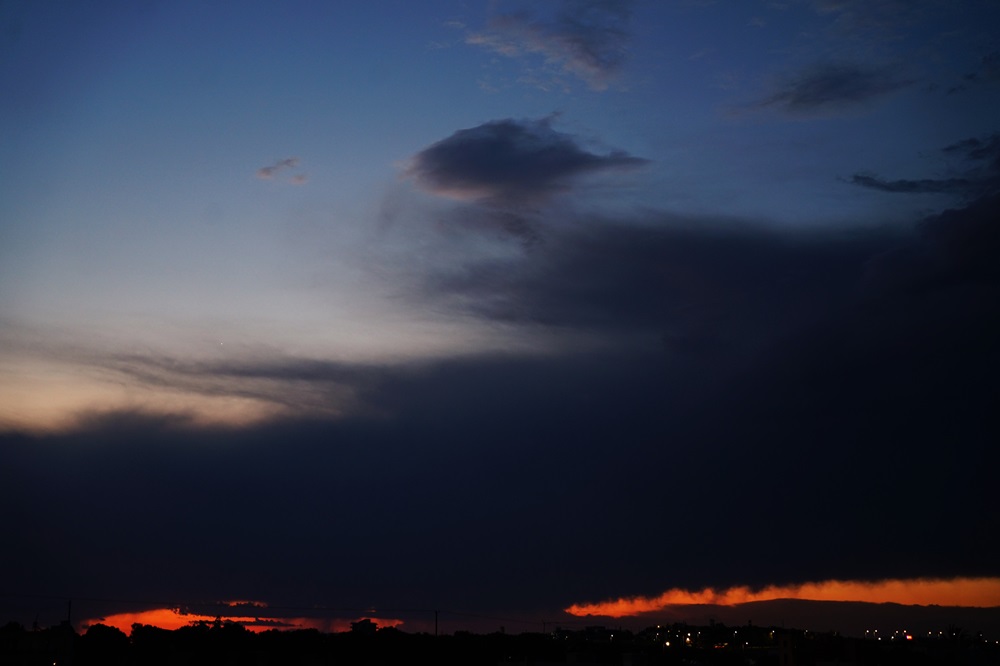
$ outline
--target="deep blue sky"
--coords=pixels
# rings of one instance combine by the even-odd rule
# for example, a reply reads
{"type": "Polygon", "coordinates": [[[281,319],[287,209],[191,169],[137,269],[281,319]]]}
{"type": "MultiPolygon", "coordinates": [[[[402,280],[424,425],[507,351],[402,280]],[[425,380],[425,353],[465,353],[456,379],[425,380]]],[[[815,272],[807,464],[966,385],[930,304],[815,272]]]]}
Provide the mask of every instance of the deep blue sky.
{"type": "Polygon", "coordinates": [[[139,599],[265,599],[272,603],[447,608],[518,614],[555,612],[573,603],[687,587],[797,583],[810,580],[1000,575],[997,515],[985,488],[996,463],[998,233],[1000,166],[1000,9],[991,1],[791,0],[784,2],[149,2],[6,2],[0,9],[0,442],[2,491],[21,548],[4,550],[0,565],[22,572],[16,594],[139,599]]]}

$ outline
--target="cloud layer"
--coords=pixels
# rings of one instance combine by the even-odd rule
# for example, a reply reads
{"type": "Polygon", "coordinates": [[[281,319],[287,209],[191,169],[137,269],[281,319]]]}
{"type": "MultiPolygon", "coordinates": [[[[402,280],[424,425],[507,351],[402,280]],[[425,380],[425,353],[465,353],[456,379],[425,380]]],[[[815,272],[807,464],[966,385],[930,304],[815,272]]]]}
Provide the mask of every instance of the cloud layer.
{"type": "Polygon", "coordinates": [[[33,437],[8,433],[0,440],[0,501],[23,508],[7,518],[24,547],[0,553],[0,566],[24,573],[11,593],[147,598],[266,598],[271,605],[336,604],[340,607],[493,608],[500,614],[555,613],[581,600],[656,595],[665,589],[793,584],[811,580],[995,576],[1000,533],[990,485],[998,460],[996,422],[1000,278],[988,259],[996,254],[996,198],[928,218],[904,236],[877,231],[805,238],[702,223],[679,228],[679,219],[603,220],[546,238],[502,270],[486,266],[444,286],[422,285],[416,293],[435,308],[433,289],[470,296],[456,305],[479,316],[596,334],[605,344],[543,356],[485,355],[405,366],[341,366],[271,358],[218,367],[118,359],[132,370],[186,386],[242,386],[210,378],[268,378],[268,387],[347,386],[366,408],[341,415],[287,418],[236,430],[193,426],[187,421],[120,413],[92,419],[71,432],[33,437]],[[520,313],[490,303],[506,301],[523,304],[520,313]]]}

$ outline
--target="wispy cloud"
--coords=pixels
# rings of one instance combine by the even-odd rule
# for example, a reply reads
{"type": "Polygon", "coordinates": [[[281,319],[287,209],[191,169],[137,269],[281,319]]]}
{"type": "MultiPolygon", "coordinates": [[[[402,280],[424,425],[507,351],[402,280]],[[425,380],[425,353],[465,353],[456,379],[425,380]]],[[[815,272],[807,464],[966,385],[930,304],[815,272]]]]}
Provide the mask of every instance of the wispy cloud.
{"type": "Polygon", "coordinates": [[[986,137],[980,138],[975,137],[956,142],[942,149],[945,154],[956,154],[971,160],[985,161],[987,168],[1000,173],[1000,133],[995,133],[986,137]]]}
{"type": "Polygon", "coordinates": [[[808,116],[840,111],[867,103],[909,86],[913,82],[899,76],[889,67],[876,67],[854,63],[837,63],[827,62],[815,64],[778,83],[772,92],[757,104],[758,107],[777,109],[791,115],[808,116]]]}
{"type": "Polygon", "coordinates": [[[138,386],[167,389],[207,399],[247,400],[259,405],[272,406],[271,413],[294,413],[335,414],[356,406],[355,394],[377,379],[378,368],[317,360],[267,358],[263,360],[247,359],[235,362],[198,362],[154,354],[115,354],[93,359],[108,372],[112,372],[138,386]]]}
{"type": "Polygon", "coordinates": [[[983,56],[980,60],[979,65],[976,70],[966,75],[965,80],[971,83],[995,83],[1000,82],[1000,52],[994,51],[983,56]]]}
{"type": "MultiPolygon", "coordinates": [[[[259,179],[268,180],[272,180],[280,173],[298,167],[300,160],[296,157],[291,157],[278,160],[272,164],[260,168],[256,171],[256,175],[259,179]]],[[[288,182],[292,184],[299,185],[304,184],[308,179],[305,174],[295,174],[289,178],[288,182]]]]}
{"type": "Polygon", "coordinates": [[[828,16],[833,21],[832,28],[838,33],[852,38],[863,37],[874,39],[888,40],[896,37],[901,27],[910,24],[936,4],[936,0],[811,0],[814,10],[819,14],[828,16]]]}
{"type": "Polygon", "coordinates": [[[554,130],[549,117],[538,120],[497,120],[459,131],[416,154],[405,173],[426,191],[453,199],[511,205],[537,203],[570,189],[575,178],[587,174],[640,166],[648,162],[618,149],[605,154],[590,152],[574,136],[554,130]]]}
{"type": "Polygon", "coordinates": [[[853,184],[868,188],[887,192],[904,193],[958,193],[967,191],[972,183],[968,180],[963,178],[933,179],[907,179],[887,180],[871,174],[856,173],[848,180],[853,184]]]}
{"type": "Polygon", "coordinates": [[[962,195],[969,198],[983,197],[1000,191],[1000,132],[981,138],[971,138],[956,142],[941,149],[941,153],[948,157],[957,157],[963,163],[955,169],[956,175],[938,178],[906,179],[886,179],[874,174],[860,172],[852,175],[848,180],[851,184],[885,192],[917,194],[924,193],[941,193],[962,195]]]}
{"type": "Polygon", "coordinates": [[[551,21],[537,20],[526,14],[511,14],[494,17],[484,30],[467,34],[466,42],[512,58],[541,57],[546,66],[571,75],[583,81],[593,90],[605,90],[618,72],[626,57],[629,35],[626,28],[631,13],[630,2],[593,0],[588,2],[565,2],[557,16],[551,21]]]}

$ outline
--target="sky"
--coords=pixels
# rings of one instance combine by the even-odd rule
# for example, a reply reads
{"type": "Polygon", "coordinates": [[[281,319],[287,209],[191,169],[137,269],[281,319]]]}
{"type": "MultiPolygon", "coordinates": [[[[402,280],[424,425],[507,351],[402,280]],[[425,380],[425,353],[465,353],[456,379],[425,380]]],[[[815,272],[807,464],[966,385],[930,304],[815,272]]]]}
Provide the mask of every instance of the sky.
{"type": "Polygon", "coordinates": [[[1000,6],[988,0],[580,1],[162,2],[13,0],[0,4],[0,408],[0,502],[6,507],[0,612],[21,623],[60,621],[71,605],[75,621],[232,615],[302,627],[307,615],[327,629],[364,615],[406,629],[425,629],[434,609],[456,629],[478,617],[489,625],[677,616],[684,604],[730,605],[778,598],[973,607],[1000,607],[1000,516],[995,495],[1000,318],[1000,6]]]}

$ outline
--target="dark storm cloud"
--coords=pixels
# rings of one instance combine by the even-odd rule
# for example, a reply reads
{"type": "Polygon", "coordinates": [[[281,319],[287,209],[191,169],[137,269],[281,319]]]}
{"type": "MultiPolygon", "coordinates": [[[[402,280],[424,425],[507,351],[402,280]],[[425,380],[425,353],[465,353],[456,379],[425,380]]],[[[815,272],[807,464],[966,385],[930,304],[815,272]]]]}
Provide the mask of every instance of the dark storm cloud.
{"type": "Polygon", "coordinates": [[[471,128],[461,130],[419,152],[406,172],[423,189],[443,196],[498,204],[523,206],[543,201],[570,188],[574,179],[583,175],[644,165],[646,160],[632,156],[621,150],[602,155],[590,152],[572,135],[559,132],[552,128],[551,119],[531,120],[504,119],[490,122],[471,128]]]}
{"type": "Polygon", "coordinates": [[[717,354],[722,347],[753,347],[775,330],[803,324],[820,311],[827,313],[857,295],[855,279],[868,257],[890,243],[891,233],[777,232],[744,221],[649,214],[639,224],[608,220],[549,234],[521,257],[472,264],[461,270],[433,275],[424,287],[429,298],[437,299],[473,314],[507,322],[531,324],[614,335],[642,332],[659,334],[669,349],[717,354]]]}
{"type": "Polygon", "coordinates": [[[9,434],[0,439],[0,503],[11,508],[4,525],[20,546],[0,550],[0,566],[19,575],[7,588],[10,594],[171,599],[249,598],[290,605],[319,604],[343,608],[379,606],[551,614],[571,603],[684,588],[826,579],[1000,574],[1000,525],[992,489],[997,464],[1000,282],[992,259],[1000,249],[996,223],[1000,200],[991,197],[929,218],[902,235],[858,228],[850,233],[798,235],[668,216],[592,221],[534,244],[521,263],[482,265],[423,286],[430,305],[436,290],[485,316],[599,331],[609,344],[579,353],[467,357],[412,366],[355,367],[282,359],[175,368],[155,358],[146,370],[170,382],[203,375],[353,385],[371,408],[336,420],[296,418],[240,429],[213,429],[135,414],[104,415],[67,434],[28,437],[9,434]],[[688,339],[692,354],[647,343],[631,334],[665,326],[688,339]],[[706,338],[714,352],[697,353],[706,338]]]}
{"type": "MultiPolygon", "coordinates": [[[[258,598],[359,608],[393,605],[424,608],[484,609],[483,601],[512,609],[531,598],[528,587],[549,578],[562,581],[559,594],[544,599],[550,609],[560,607],[566,584],[579,570],[564,571],[565,556],[553,550],[560,535],[586,541],[588,528],[574,518],[564,529],[548,530],[554,516],[604,512],[604,493],[615,490],[590,463],[604,448],[587,426],[609,436],[616,420],[648,411],[650,405],[622,399],[608,403],[596,385],[642,385],[652,380],[632,359],[596,359],[586,362],[488,358],[429,366],[418,373],[399,369],[373,400],[391,411],[393,418],[357,417],[336,422],[299,420],[239,431],[193,429],[166,419],[146,419],[133,415],[106,416],[67,436],[29,439],[6,436],[0,454],[4,470],[14,475],[0,493],[5,502],[15,497],[28,510],[7,524],[26,541],[23,549],[5,549],[0,562],[27,570],[16,592],[99,597],[151,599],[258,598]],[[59,510],[74,498],[87,496],[86,518],[59,510]],[[582,382],[590,386],[586,392],[565,390],[582,382]],[[65,546],[74,547],[73,559],[63,562],[65,546]]],[[[630,434],[654,425],[647,418],[638,420],[630,434]]]]}
{"type": "Polygon", "coordinates": [[[537,55],[542,57],[546,65],[577,77],[587,83],[593,90],[604,90],[617,73],[626,57],[629,35],[626,29],[631,12],[631,2],[602,0],[580,2],[564,2],[556,18],[551,22],[534,19],[526,14],[501,15],[493,18],[485,30],[469,34],[466,38],[467,43],[483,47],[508,57],[516,58],[537,55]]]}
{"type": "Polygon", "coordinates": [[[947,210],[923,221],[919,226],[920,234],[913,242],[895,247],[872,258],[867,267],[866,285],[881,292],[894,289],[907,291],[941,289],[961,285],[971,288],[981,288],[985,285],[1000,284],[1000,262],[995,261],[1000,251],[1000,193],[977,200],[963,208],[947,210]]]}
{"type": "Polygon", "coordinates": [[[886,67],[874,67],[853,63],[818,63],[804,70],[776,86],[775,90],[759,103],[759,107],[772,107],[793,115],[811,115],[839,111],[867,103],[902,89],[912,83],[886,67]]]}
{"type": "Polygon", "coordinates": [[[971,200],[989,195],[1000,190],[1000,134],[993,134],[983,138],[971,138],[956,142],[942,149],[942,153],[949,157],[956,157],[962,160],[962,164],[954,169],[961,175],[946,178],[906,179],[889,180],[870,174],[855,174],[849,179],[850,183],[868,188],[887,192],[902,193],[945,193],[961,195],[971,200]]]}
{"type": "MultiPolygon", "coordinates": [[[[720,585],[719,575],[753,584],[826,578],[952,575],[965,570],[992,574],[996,569],[982,553],[968,557],[952,546],[982,539],[983,529],[971,527],[987,501],[987,473],[964,467],[969,460],[998,462],[991,440],[999,433],[991,414],[1000,394],[992,377],[1000,365],[993,341],[1000,332],[1000,280],[991,258],[1000,252],[999,199],[989,198],[926,219],[905,233],[877,230],[792,234],[665,218],[661,226],[615,223],[544,239],[522,263],[491,264],[432,284],[476,312],[504,319],[604,331],[615,349],[647,349],[627,331],[667,328],[666,354],[647,354],[647,381],[633,385],[580,381],[572,385],[584,394],[590,385],[610,401],[633,400],[650,408],[639,412],[620,411],[613,458],[602,462],[602,493],[625,525],[675,525],[677,539],[632,533],[631,573],[611,577],[628,586],[683,577],[691,584],[720,585]],[[950,525],[945,505],[970,514],[966,536],[950,525]],[[918,545],[912,536],[928,530],[948,535],[930,548],[918,545]],[[758,539],[761,521],[786,535],[758,539]],[[642,464],[658,471],[646,476],[642,464]],[[944,440],[958,449],[941,449],[944,440]]],[[[985,551],[996,552],[1000,542],[993,537],[981,542],[985,551]]]]}

